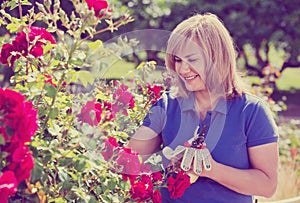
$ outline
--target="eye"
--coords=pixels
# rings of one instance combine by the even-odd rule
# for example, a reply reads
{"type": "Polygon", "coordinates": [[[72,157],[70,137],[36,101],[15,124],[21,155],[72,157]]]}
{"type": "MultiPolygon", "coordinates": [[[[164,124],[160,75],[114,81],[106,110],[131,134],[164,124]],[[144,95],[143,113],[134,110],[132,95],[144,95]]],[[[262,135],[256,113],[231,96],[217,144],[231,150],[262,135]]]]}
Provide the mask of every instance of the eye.
{"type": "Polygon", "coordinates": [[[182,59],[177,56],[174,56],[174,61],[177,62],[177,63],[182,61],[182,59]]]}
{"type": "Polygon", "coordinates": [[[199,59],[188,59],[188,62],[192,63],[193,62],[197,61],[199,59]]]}

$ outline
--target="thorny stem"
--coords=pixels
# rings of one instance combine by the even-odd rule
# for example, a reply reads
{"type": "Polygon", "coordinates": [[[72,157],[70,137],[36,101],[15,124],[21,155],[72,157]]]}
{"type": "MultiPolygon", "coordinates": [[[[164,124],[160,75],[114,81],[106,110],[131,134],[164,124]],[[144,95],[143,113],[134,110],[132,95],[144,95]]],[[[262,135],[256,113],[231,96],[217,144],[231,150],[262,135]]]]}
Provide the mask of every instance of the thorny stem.
{"type": "Polygon", "coordinates": [[[22,19],[22,11],[21,0],[18,0],[18,5],[19,11],[20,19],[22,19]]]}
{"type": "MultiPolygon", "coordinates": [[[[113,23],[113,27],[116,31],[122,24],[122,22],[120,22],[124,19],[121,19],[113,23]]],[[[95,35],[102,33],[111,29],[111,27],[109,26],[105,28],[99,30],[92,34],[95,35]]],[[[82,40],[83,41],[90,39],[92,37],[89,35],[82,40]]]]}
{"type": "Polygon", "coordinates": [[[57,92],[56,93],[52,99],[52,101],[50,105],[47,110],[48,110],[47,116],[46,116],[44,124],[41,131],[43,133],[47,126],[47,124],[49,120],[50,116],[50,111],[51,113],[52,108],[55,103],[57,95],[61,87],[66,74],[64,72],[63,75],[62,75],[60,80],[59,81],[57,88],[57,92]]]}

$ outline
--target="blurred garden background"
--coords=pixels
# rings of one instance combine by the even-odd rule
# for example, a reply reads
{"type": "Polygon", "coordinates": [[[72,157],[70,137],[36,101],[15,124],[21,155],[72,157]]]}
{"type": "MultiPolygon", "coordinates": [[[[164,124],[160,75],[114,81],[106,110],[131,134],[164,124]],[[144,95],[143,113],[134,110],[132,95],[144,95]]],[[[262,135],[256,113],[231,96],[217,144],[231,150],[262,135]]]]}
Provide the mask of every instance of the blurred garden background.
{"type": "MultiPolygon", "coordinates": [[[[122,178],[113,174],[103,166],[103,160],[91,160],[91,153],[78,137],[80,133],[85,132],[90,135],[108,138],[108,134],[116,137],[120,145],[124,144],[136,128],[147,111],[146,104],[149,99],[149,85],[162,87],[166,82],[163,77],[165,73],[164,54],[163,44],[156,43],[148,45],[148,49],[133,49],[141,43],[138,39],[123,37],[140,29],[145,36],[152,29],[169,32],[181,21],[196,13],[210,12],[219,16],[229,30],[236,44],[238,68],[251,86],[251,92],[264,98],[270,105],[279,127],[280,164],[279,185],[276,194],[271,199],[257,198],[262,202],[271,202],[293,198],[290,202],[300,202],[300,175],[300,89],[300,5],[298,0],[209,0],[110,0],[98,16],[90,16],[96,10],[95,6],[86,5],[84,0],[43,0],[14,0],[10,1],[1,1],[0,38],[0,47],[12,42],[19,32],[28,25],[45,28],[57,42],[43,42],[43,56],[35,56],[35,52],[29,51],[28,56],[21,53],[14,64],[0,62],[0,88],[10,88],[23,94],[38,110],[38,128],[32,142],[28,145],[33,154],[34,164],[30,177],[20,184],[15,197],[11,197],[10,202],[69,202],[74,199],[78,202],[132,202],[127,193],[121,194],[123,190],[129,190],[129,183],[121,183],[122,178]],[[75,121],[76,116],[71,116],[80,105],[80,99],[95,101],[91,96],[92,89],[98,89],[95,98],[102,101],[101,113],[102,119],[98,121],[101,131],[99,135],[92,129],[75,121]],[[124,91],[130,90],[136,102],[134,108],[128,100],[128,113],[121,112],[115,114],[119,121],[104,116],[105,110],[109,110],[105,102],[116,100],[113,84],[119,88],[117,81],[126,84],[124,91]],[[93,73],[93,68],[97,68],[97,74],[93,73]],[[142,89],[136,89],[140,85],[142,89]]],[[[4,159],[10,155],[1,153],[1,170],[10,162],[4,159]]],[[[5,151],[5,139],[0,139],[1,150],[5,151]]],[[[156,41],[167,40],[166,36],[158,36],[156,41]]],[[[102,3],[107,1],[89,1],[88,2],[102,3]]],[[[93,145],[92,152],[98,147],[93,145]]],[[[90,140],[85,141],[91,146],[90,140]]],[[[10,52],[15,57],[17,53],[10,52]]]]}

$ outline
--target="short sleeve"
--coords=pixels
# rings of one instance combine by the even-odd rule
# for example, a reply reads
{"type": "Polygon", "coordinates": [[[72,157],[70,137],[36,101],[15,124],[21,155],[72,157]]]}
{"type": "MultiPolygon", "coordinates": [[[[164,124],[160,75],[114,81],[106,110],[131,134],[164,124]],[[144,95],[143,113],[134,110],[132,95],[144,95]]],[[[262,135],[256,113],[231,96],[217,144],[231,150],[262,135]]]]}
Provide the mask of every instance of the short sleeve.
{"type": "Polygon", "coordinates": [[[247,146],[250,147],[266,144],[273,142],[277,142],[278,140],[278,129],[270,109],[268,105],[264,102],[260,101],[255,104],[251,105],[251,112],[247,118],[246,128],[245,130],[247,138],[247,146]]]}
{"type": "Polygon", "coordinates": [[[153,104],[143,121],[142,125],[148,127],[158,134],[160,134],[162,131],[165,125],[166,121],[166,116],[167,100],[167,96],[164,94],[157,102],[153,104]]]}

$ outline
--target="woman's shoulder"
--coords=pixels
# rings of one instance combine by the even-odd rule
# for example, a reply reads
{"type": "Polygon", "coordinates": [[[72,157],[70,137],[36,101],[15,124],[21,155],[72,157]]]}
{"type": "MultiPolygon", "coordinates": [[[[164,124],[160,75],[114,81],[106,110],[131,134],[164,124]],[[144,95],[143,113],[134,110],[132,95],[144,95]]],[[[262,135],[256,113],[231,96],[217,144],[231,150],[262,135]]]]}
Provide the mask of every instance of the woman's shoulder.
{"type": "Polygon", "coordinates": [[[194,99],[193,95],[189,95],[187,98],[175,96],[172,93],[168,92],[164,92],[154,105],[157,106],[159,106],[165,109],[170,109],[168,110],[172,111],[179,108],[180,109],[182,110],[187,109],[192,109],[194,105],[194,99]]]}
{"type": "Polygon", "coordinates": [[[242,106],[244,110],[253,110],[263,108],[268,108],[268,104],[265,100],[265,99],[256,95],[249,93],[243,93],[241,98],[237,100],[237,104],[238,103],[242,106]]]}

